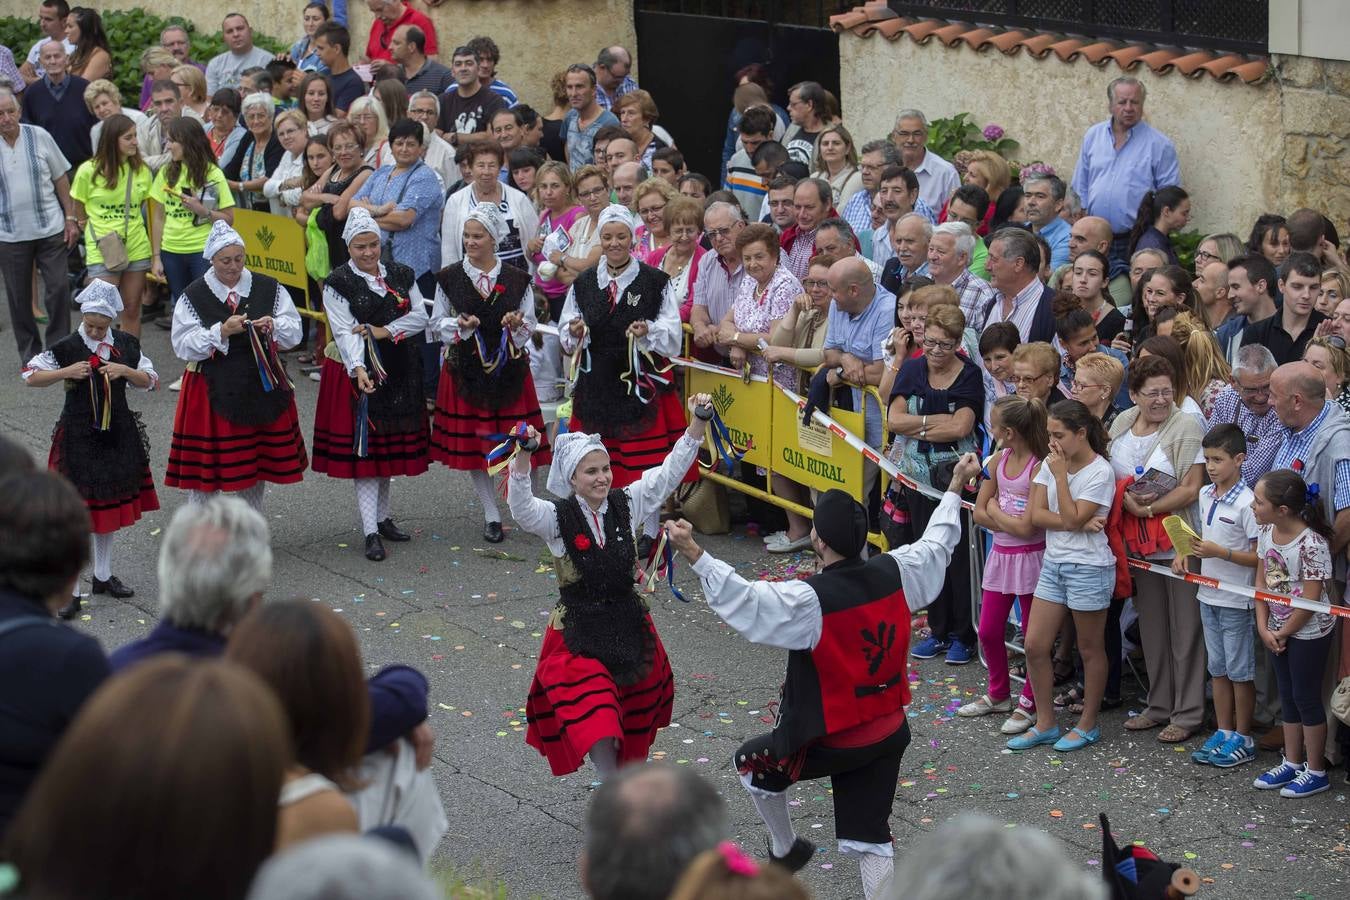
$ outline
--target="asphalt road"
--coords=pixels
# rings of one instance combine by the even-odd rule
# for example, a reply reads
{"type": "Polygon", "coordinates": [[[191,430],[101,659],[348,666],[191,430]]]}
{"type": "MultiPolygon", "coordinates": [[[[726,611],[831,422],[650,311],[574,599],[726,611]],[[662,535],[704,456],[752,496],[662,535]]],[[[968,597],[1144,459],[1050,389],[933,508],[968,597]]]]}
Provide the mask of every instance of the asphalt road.
{"type": "MultiPolygon", "coordinates": [[[[417,666],[431,679],[431,722],[438,736],[435,771],[451,824],[438,860],[504,882],[512,897],[580,897],[576,861],[582,837],[579,827],[593,786],[589,771],[553,779],[544,760],[523,742],[523,704],[556,585],[541,541],[513,530],[497,548],[510,559],[486,557],[478,507],[466,478],[438,466],[415,481],[394,484],[394,518],[416,536],[410,544],[393,545],[384,564],[366,562],[350,483],[311,474],[301,485],[269,489],[265,500],[276,556],[272,598],[303,598],[327,604],[352,622],[371,670],[396,661],[417,666]]],[[[977,663],[955,670],[935,659],[913,668],[912,744],[905,756],[892,824],[900,851],[956,812],[975,809],[1012,824],[1040,827],[1063,841],[1072,857],[1088,867],[1101,865],[1097,812],[1106,810],[1121,841],[1141,839],[1164,858],[1186,863],[1205,877],[1201,897],[1344,897],[1350,894],[1350,791],[1338,772],[1331,792],[1301,803],[1254,791],[1249,782],[1273,757],[1228,773],[1190,763],[1189,745],[1173,749],[1121,730],[1125,709],[1104,715],[1102,744],[1074,754],[1004,752],[995,720],[955,720],[952,710],[981,691],[984,673],[977,663]]],[[[709,612],[687,567],[676,575],[692,603],[680,604],[659,587],[652,610],[677,676],[675,724],[659,736],[655,756],[700,770],[725,793],[740,841],[762,854],[763,831],[730,766],[730,756],[744,738],[765,730],[783,671],[784,653],[747,644],[709,612]]],[[[112,649],[146,632],[156,620],[155,556],[162,531],[183,496],[161,486],[176,395],[166,390],[132,398],[148,427],[163,509],[118,535],[113,570],[138,592],[129,602],[95,598],[79,624],[112,649]]],[[[791,801],[799,830],[823,848],[802,875],[818,898],[861,897],[856,866],[834,851],[829,785],[816,783],[794,788],[791,801]]],[[[0,337],[0,368],[12,374],[0,384],[2,430],[45,460],[50,432],[61,403],[61,388],[27,389],[15,374],[20,366],[8,328],[0,337]]],[[[709,538],[704,546],[751,576],[791,577],[810,563],[805,557],[772,558],[743,529],[730,536],[709,538]]],[[[144,344],[167,384],[179,373],[164,331],[148,326],[144,344]]],[[[301,378],[296,397],[308,439],[318,384],[301,378]]]]}

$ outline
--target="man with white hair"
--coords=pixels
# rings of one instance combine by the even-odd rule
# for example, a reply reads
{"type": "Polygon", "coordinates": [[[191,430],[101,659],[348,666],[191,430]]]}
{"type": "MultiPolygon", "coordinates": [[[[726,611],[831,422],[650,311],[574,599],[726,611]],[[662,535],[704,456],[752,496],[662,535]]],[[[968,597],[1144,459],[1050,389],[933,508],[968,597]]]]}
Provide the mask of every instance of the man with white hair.
{"type": "Polygon", "coordinates": [[[978,333],[983,330],[984,322],[996,296],[990,284],[972,273],[969,268],[976,239],[968,225],[962,222],[947,222],[935,228],[927,250],[928,273],[935,283],[948,285],[956,291],[967,326],[978,333]]]}
{"type": "Polygon", "coordinates": [[[908,213],[900,217],[889,233],[893,254],[883,267],[881,283],[898,296],[905,281],[916,275],[928,275],[928,247],[935,228],[926,218],[916,213],[908,213]]]}
{"type": "Polygon", "coordinates": [[[418,90],[410,95],[408,116],[422,125],[425,139],[423,146],[423,160],[437,175],[441,180],[443,190],[456,183],[460,179],[459,168],[455,161],[456,151],[436,130],[440,109],[439,99],[435,93],[427,90],[418,90]]]}
{"type": "Polygon", "coordinates": [[[744,214],[740,207],[721,200],[709,205],[704,216],[704,231],[715,254],[715,265],[705,259],[695,278],[690,318],[696,350],[712,351],[718,355],[725,355],[727,349],[714,344],[718,326],[733,303],[745,276],[743,265],[735,246],[737,237],[746,224],[744,214]]]}
{"type": "Polygon", "coordinates": [[[903,165],[913,172],[919,181],[919,196],[931,209],[940,209],[960,184],[960,178],[954,166],[948,161],[927,149],[928,131],[928,122],[924,114],[916,109],[904,109],[898,115],[891,139],[899,149],[903,165]]]}

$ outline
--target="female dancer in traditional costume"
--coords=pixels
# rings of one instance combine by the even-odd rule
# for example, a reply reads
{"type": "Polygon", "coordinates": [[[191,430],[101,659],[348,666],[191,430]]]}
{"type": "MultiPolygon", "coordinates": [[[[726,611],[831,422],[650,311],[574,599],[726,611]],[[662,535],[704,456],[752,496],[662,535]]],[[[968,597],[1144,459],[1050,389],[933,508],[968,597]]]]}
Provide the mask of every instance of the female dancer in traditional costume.
{"type": "MultiPolygon", "coordinates": [[[[131,410],[126,399],[127,383],[146,391],[157,389],[159,379],[150,359],[141,352],[138,338],[111,326],[124,307],[117,286],[95,278],[77,297],[83,318],[78,329],[29,361],[21,373],[28,386],[39,387],[65,382],[64,407],[53,433],[48,466],[71,481],[86,501],[92,521],[93,594],[108,594],[118,599],[134,596],[134,592],[112,573],[111,552],[115,531],[135,523],[143,513],[160,508],[149,466],[148,443],[139,415],[131,410]]],[[[78,595],[59,612],[63,618],[72,618],[82,607],[78,595]]]]}
{"type": "MultiPolygon", "coordinates": [[[[561,598],[550,619],[527,702],[527,742],[548,759],[553,775],[564,775],[578,770],[587,754],[601,779],[625,763],[644,760],[659,728],[669,725],[675,687],[669,663],[644,601],[634,585],[637,525],[664,503],[692,465],[706,429],[706,420],[692,415],[688,427],[663,462],[623,488],[618,488],[609,453],[600,435],[572,431],[557,437],[547,487],[562,500],[548,501],[533,497],[530,475],[531,462],[526,443],[511,463],[508,503],[519,527],[544,539],[554,558],[561,598]]],[[[707,394],[690,398],[689,411],[711,403],[707,394]]],[[[539,431],[531,427],[528,438],[538,439],[539,431]]]]}
{"type": "Polygon", "coordinates": [[[381,231],[368,211],[354,207],[349,213],[342,236],[351,258],[326,277],[322,301],[334,341],[325,350],[315,420],[312,469],[332,477],[353,479],[368,560],[381,561],[387,556],[381,538],[402,543],[411,537],[396,526],[390,513],[391,477],[399,475],[416,476],[428,468],[428,419],[422,391],[422,360],[419,340],[405,340],[423,333],[429,318],[412,269],[398,262],[381,263],[381,231]]]}
{"type": "MultiPolygon", "coordinates": [[[[530,369],[527,348],[536,323],[535,301],[529,272],[501,262],[495,252],[507,228],[495,204],[481,203],[470,209],[462,227],[464,257],[438,273],[431,328],[448,347],[438,385],[430,458],[456,470],[468,471],[485,516],[484,540],[498,544],[504,537],[496,495],[485,458],[497,442],[491,436],[508,434],[522,421],[544,434],[543,420],[530,369]]],[[[551,457],[545,437],[543,446],[531,456],[534,466],[546,464],[551,457]]]]}

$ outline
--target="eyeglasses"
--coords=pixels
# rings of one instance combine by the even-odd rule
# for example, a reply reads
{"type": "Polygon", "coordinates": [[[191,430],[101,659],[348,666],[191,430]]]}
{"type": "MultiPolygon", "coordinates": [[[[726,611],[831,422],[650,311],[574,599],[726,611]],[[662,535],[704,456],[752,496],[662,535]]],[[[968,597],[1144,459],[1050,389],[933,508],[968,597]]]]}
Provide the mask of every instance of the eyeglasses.
{"type": "Polygon", "coordinates": [[[714,229],[706,229],[705,233],[710,240],[718,240],[731,235],[735,229],[735,225],[731,227],[714,229]]]}
{"type": "Polygon", "coordinates": [[[1153,402],[1172,399],[1175,392],[1171,389],[1161,389],[1150,392],[1142,392],[1138,395],[1143,399],[1147,401],[1153,402]]]}
{"type": "Polygon", "coordinates": [[[350,121],[366,121],[373,120],[377,118],[375,114],[367,112],[361,112],[349,116],[350,121]]]}
{"type": "Polygon", "coordinates": [[[902,131],[896,130],[892,132],[892,137],[902,140],[909,139],[921,139],[925,137],[926,132],[922,130],[912,131],[902,131]]]}
{"type": "Polygon", "coordinates": [[[660,204],[662,205],[645,208],[639,208],[638,211],[639,216],[645,219],[656,215],[660,213],[666,208],[666,204],[660,204]]]}
{"type": "Polygon", "coordinates": [[[578,196],[583,199],[596,197],[607,193],[608,189],[602,186],[578,192],[578,196]]]}
{"type": "Polygon", "coordinates": [[[922,342],[922,346],[926,349],[939,349],[945,352],[950,352],[955,349],[957,342],[953,340],[941,340],[925,338],[922,342]]]}
{"type": "Polygon", "coordinates": [[[1221,259],[1218,255],[1205,250],[1197,250],[1194,255],[1196,261],[1218,261],[1221,259]]]}
{"type": "Polygon", "coordinates": [[[1097,388],[1105,388],[1107,385],[1082,382],[1076,379],[1071,382],[1071,391],[1075,393],[1081,392],[1088,389],[1097,388]]]}
{"type": "Polygon", "coordinates": [[[807,290],[811,290],[819,288],[823,289],[828,287],[828,281],[823,279],[806,279],[801,282],[803,287],[807,290]]]}
{"type": "Polygon", "coordinates": [[[1032,384],[1048,376],[1048,372],[1033,376],[1018,376],[1014,375],[1010,380],[1016,385],[1032,384]]]}
{"type": "Polygon", "coordinates": [[[1270,392],[1270,382],[1264,384],[1252,387],[1248,387],[1239,385],[1238,389],[1241,395],[1248,397],[1267,396],[1270,392]]]}

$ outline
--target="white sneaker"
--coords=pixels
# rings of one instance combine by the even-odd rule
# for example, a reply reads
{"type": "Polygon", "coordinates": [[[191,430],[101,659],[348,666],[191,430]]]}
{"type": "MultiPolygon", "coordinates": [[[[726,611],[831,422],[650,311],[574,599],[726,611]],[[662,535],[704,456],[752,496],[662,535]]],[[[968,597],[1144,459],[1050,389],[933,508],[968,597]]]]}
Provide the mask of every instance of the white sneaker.
{"type": "Polygon", "coordinates": [[[763,536],[763,544],[768,545],[783,542],[787,536],[787,532],[783,530],[780,530],[767,535],[763,536]]]}
{"type": "Polygon", "coordinates": [[[789,540],[786,535],[778,542],[771,544],[766,544],[765,549],[770,553],[779,554],[794,553],[811,548],[811,540],[809,534],[794,540],[789,540]]]}
{"type": "Polygon", "coordinates": [[[177,392],[181,390],[182,382],[184,380],[180,377],[168,386],[169,391],[177,392]]]}
{"type": "Polygon", "coordinates": [[[1012,698],[1006,698],[1002,701],[995,702],[987,695],[983,695],[976,700],[961,706],[955,714],[960,717],[979,717],[995,713],[1008,713],[1012,708],[1012,698]]]}
{"type": "Polygon", "coordinates": [[[318,371],[314,371],[309,373],[308,374],[308,378],[315,382],[321,382],[321,373],[318,371]]]}

